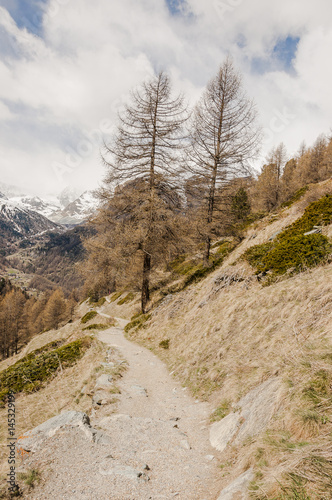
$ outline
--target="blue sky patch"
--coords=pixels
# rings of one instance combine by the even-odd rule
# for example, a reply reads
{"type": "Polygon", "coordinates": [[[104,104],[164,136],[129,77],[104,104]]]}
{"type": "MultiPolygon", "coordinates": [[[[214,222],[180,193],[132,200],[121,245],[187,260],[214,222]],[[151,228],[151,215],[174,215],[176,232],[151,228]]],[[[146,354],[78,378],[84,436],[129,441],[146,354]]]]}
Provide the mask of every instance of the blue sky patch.
{"type": "Polygon", "coordinates": [[[182,13],[183,11],[183,6],[185,2],[184,0],[166,0],[166,3],[169,10],[172,15],[178,15],[182,13]]]}
{"type": "Polygon", "coordinates": [[[43,9],[48,0],[1,0],[2,6],[6,8],[15,21],[19,28],[25,28],[29,31],[39,36],[42,34],[42,27],[43,9]]]}
{"type": "Polygon", "coordinates": [[[297,48],[300,38],[298,37],[293,37],[289,36],[284,39],[278,40],[273,49],[273,54],[277,59],[283,63],[285,69],[288,70],[292,69],[292,63],[296,55],[297,48]]]}
{"type": "Polygon", "coordinates": [[[294,71],[293,62],[296,56],[296,49],[301,38],[289,36],[283,39],[279,39],[275,44],[269,56],[262,58],[252,58],[251,65],[252,71],[257,74],[262,74],[273,71],[284,71],[288,73],[293,73],[294,71]]]}

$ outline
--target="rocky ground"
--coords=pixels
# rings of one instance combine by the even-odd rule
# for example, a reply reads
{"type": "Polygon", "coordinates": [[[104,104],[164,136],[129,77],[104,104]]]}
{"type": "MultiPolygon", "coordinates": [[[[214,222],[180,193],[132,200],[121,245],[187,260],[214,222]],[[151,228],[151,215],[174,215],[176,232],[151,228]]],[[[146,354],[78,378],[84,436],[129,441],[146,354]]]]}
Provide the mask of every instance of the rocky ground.
{"type": "Polygon", "coordinates": [[[108,356],[103,365],[112,367],[112,353],[120,354],[129,367],[117,385],[122,393],[116,395],[117,409],[114,414],[114,394],[110,394],[111,380],[105,373],[98,378],[93,396],[93,409],[90,422],[82,412],[67,412],[42,425],[20,442],[22,449],[31,450],[29,454],[24,453],[23,469],[36,468],[42,472],[42,480],[24,497],[30,499],[64,499],[69,500],[98,499],[131,500],[164,499],[202,500],[216,499],[220,491],[220,473],[218,453],[209,443],[209,417],[212,410],[208,404],[193,400],[184,388],[173,380],[163,363],[151,352],[125,339],[123,332],[125,320],[118,319],[117,326],[99,333],[99,339],[109,346],[108,356]]]}

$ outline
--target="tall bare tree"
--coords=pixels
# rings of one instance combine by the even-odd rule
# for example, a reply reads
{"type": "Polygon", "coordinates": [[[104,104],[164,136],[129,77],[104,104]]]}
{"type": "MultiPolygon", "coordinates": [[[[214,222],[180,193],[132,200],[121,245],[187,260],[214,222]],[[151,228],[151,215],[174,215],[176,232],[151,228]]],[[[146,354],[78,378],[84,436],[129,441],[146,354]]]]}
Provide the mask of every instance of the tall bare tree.
{"type": "MultiPolygon", "coordinates": [[[[183,125],[187,118],[183,95],[172,97],[170,78],[163,72],[145,83],[131,93],[131,102],[125,108],[124,112],[119,115],[119,124],[116,135],[111,143],[105,146],[104,161],[108,169],[108,174],[105,180],[106,189],[100,192],[101,198],[109,198],[110,192],[119,196],[122,190],[121,204],[123,205],[125,197],[128,192],[128,182],[138,181],[136,186],[139,199],[133,205],[133,196],[123,208],[123,215],[117,214],[118,220],[128,220],[132,225],[132,230],[135,235],[135,252],[139,251],[142,258],[142,293],[141,300],[143,313],[149,300],[149,286],[151,266],[151,260],[155,254],[156,244],[160,235],[160,225],[167,219],[172,203],[170,199],[172,192],[170,188],[175,186],[178,152],[183,136],[183,125]],[[137,218],[137,203],[140,207],[141,221],[137,218]],[[167,209],[162,216],[160,212],[165,208],[165,199],[167,203],[167,209]],[[135,213],[134,217],[130,216],[135,213]]],[[[171,231],[166,231],[169,236],[171,231]]]]}
{"type": "Polygon", "coordinates": [[[249,100],[243,90],[240,76],[234,68],[231,58],[227,58],[220,68],[217,74],[208,84],[199,102],[194,110],[190,133],[190,143],[188,150],[186,167],[192,174],[205,180],[206,189],[202,189],[202,193],[206,193],[204,202],[205,208],[204,222],[205,226],[205,246],[204,260],[207,265],[210,257],[211,238],[213,231],[213,224],[217,211],[217,196],[223,186],[234,177],[245,176],[249,174],[248,160],[256,155],[260,139],[260,133],[256,123],[256,111],[253,102],[249,100]]]}

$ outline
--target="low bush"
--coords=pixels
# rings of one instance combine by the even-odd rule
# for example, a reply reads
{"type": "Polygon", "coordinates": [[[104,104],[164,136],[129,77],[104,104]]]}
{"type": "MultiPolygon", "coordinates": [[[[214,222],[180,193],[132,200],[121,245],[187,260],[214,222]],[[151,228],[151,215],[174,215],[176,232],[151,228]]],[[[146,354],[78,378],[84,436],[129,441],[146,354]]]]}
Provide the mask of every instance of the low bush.
{"type": "Polygon", "coordinates": [[[301,188],[292,195],[290,199],[283,203],[281,205],[282,208],[287,207],[289,207],[300,199],[307,192],[309,188],[308,186],[305,186],[301,188]]]}
{"type": "Polygon", "coordinates": [[[114,302],[120,298],[123,292],[121,290],[120,292],[116,292],[111,296],[110,301],[110,302],[114,302]]]}
{"type": "Polygon", "coordinates": [[[127,324],[124,329],[125,332],[127,333],[134,328],[138,329],[142,327],[151,317],[151,315],[149,314],[140,314],[139,316],[135,315],[134,317],[133,315],[132,321],[127,324]]]}
{"type": "Polygon", "coordinates": [[[90,297],[89,303],[95,307],[101,307],[106,302],[106,298],[105,297],[101,297],[100,299],[96,301],[91,298],[90,297]]]}
{"type": "Polygon", "coordinates": [[[84,315],[81,319],[81,323],[85,324],[86,323],[95,317],[98,313],[95,311],[90,311],[84,315]]]}
{"type": "Polygon", "coordinates": [[[270,272],[274,275],[282,275],[289,271],[293,272],[299,272],[308,268],[314,267],[323,262],[332,251],[332,247],[327,238],[320,233],[305,235],[305,233],[310,232],[314,226],[318,226],[332,223],[332,195],[327,195],[316,201],[310,204],[305,211],[302,217],[300,218],[278,235],[273,242],[255,246],[248,249],[243,256],[251,265],[257,269],[257,274],[270,272]]]}
{"type": "Polygon", "coordinates": [[[110,328],[111,325],[99,324],[92,324],[88,326],[84,328],[83,327],[83,331],[90,330],[95,330],[93,329],[100,330],[105,330],[109,328],[110,328]]]}
{"type": "Polygon", "coordinates": [[[11,390],[14,393],[26,392],[27,393],[34,392],[42,388],[45,382],[51,379],[56,372],[60,369],[64,369],[73,365],[82,357],[84,353],[90,346],[92,342],[90,338],[86,337],[57,348],[43,351],[39,349],[31,353],[0,373],[0,401],[4,403],[7,395],[11,390]]]}
{"type": "Polygon", "coordinates": [[[169,349],[170,339],[166,339],[162,340],[159,344],[159,348],[160,347],[164,349],[169,349]]]}
{"type": "Polygon", "coordinates": [[[130,293],[128,293],[125,297],[118,301],[118,305],[122,305],[130,302],[134,299],[134,295],[131,291],[130,293]]]}

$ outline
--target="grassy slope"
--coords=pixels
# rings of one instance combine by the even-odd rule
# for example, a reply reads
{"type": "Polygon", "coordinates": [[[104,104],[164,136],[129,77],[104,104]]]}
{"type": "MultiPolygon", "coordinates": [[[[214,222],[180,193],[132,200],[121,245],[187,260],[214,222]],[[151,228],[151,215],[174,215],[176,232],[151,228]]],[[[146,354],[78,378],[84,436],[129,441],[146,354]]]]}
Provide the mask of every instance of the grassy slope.
{"type": "MultiPolygon", "coordinates": [[[[225,484],[252,464],[256,469],[258,487],[256,498],[283,498],[281,490],[274,497],[272,491],[266,496],[259,496],[262,491],[268,491],[275,475],[287,486],[293,484],[284,472],[295,472],[305,464],[311,464],[311,457],[317,455],[324,463],[316,471],[305,475],[313,480],[304,486],[311,498],[330,498],[319,494],[319,482],[332,465],[322,459],[332,447],[332,395],[331,391],[332,375],[332,264],[319,267],[264,288],[252,277],[253,272],[245,262],[232,265],[249,246],[267,241],[269,237],[301,216],[306,205],[303,201],[281,213],[275,222],[262,221],[249,230],[248,237],[220,268],[200,283],[168,298],[153,313],[150,322],[132,336],[160,354],[177,376],[199,396],[212,400],[216,407],[234,404],[252,388],[277,373],[284,380],[284,395],[283,406],[270,427],[275,439],[259,436],[239,450],[230,449],[225,455],[225,484]],[[245,281],[228,283],[227,277],[241,276],[245,281]],[[159,347],[160,342],[169,338],[169,348],[165,350],[159,347]],[[254,239],[249,239],[254,232],[258,236],[254,239]]],[[[305,498],[291,493],[284,498],[305,498]]],[[[323,232],[330,236],[331,226],[323,232]]],[[[302,486],[296,485],[300,493],[302,486]]]]}

